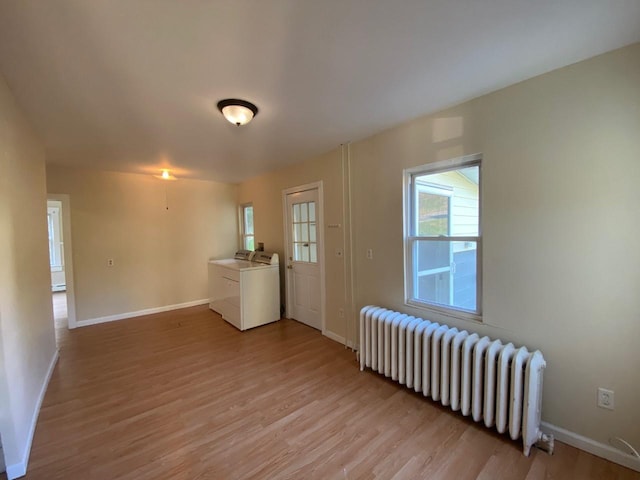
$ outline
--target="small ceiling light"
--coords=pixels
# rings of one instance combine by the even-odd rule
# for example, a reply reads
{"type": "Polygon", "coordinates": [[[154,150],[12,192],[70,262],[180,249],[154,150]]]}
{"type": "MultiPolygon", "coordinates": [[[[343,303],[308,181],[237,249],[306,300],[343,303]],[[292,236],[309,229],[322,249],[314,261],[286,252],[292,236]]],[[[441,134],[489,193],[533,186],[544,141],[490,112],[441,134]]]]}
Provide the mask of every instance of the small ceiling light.
{"type": "Polygon", "coordinates": [[[258,112],[258,108],[250,102],[238,99],[226,99],[218,102],[217,107],[223,115],[229,122],[238,126],[248,124],[258,112]]]}
{"type": "Polygon", "coordinates": [[[176,177],[171,174],[168,169],[164,169],[160,172],[163,172],[159,175],[155,175],[156,178],[164,180],[176,180],[176,177]]]}

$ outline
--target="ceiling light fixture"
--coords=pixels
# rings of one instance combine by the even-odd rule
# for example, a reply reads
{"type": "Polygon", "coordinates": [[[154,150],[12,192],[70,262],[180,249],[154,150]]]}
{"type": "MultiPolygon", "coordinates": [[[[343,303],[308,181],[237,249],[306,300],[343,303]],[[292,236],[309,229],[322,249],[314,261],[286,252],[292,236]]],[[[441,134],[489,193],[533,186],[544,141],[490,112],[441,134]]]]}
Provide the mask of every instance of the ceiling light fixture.
{"type": "Polygon", "coordinates": [[[154,175],[156,178],[164,180],[176,180],[176,177],[172,175],[168,169],[162,169],[161,174],[159,175],[154,175]]]}
{"type": "Polygon", "coordinates": [[[238,99],[225,99],[218,102],[217,107],[226,119],[233,124],[239,126],[249,123],[258,112],[258,108],[253,104],[247,101],[238,99]]]}

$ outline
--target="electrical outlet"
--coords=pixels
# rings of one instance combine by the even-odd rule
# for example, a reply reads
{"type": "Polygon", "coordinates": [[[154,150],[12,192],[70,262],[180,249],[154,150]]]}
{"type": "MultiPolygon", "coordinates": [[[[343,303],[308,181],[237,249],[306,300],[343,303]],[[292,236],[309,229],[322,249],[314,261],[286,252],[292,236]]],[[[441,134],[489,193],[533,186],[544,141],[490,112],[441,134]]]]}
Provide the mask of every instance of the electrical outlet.
{"type": "Polygon", "coordinates": [[[366,252],[366,258],[369,259],[373,259],[373,249],[369,248],[366,252]]]}
{"type": "Polygon", "coordinates": [[[113,267],[114,265],[114,259],[107,259],[107,266],[109,267],[113,267]]]}
{"type": "Polygon", "coordinates": [[[597,402],[597,406],[603,408],[607,409],[614,410],[614,391],[602,388],[598,388],[597,402]]]}

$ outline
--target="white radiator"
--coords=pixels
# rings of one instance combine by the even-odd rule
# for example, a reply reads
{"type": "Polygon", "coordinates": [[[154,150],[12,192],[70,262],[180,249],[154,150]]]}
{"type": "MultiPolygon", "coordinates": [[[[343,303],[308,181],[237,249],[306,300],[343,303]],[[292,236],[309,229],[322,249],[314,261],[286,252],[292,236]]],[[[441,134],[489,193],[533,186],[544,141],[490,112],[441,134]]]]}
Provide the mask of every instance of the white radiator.
{"type": "Polygon", "coordinates": [[[517,348],[511,343],[504,344],[500,341],[436,323],[376,306],[365,306],[360,313],[360,370],[368,367],[451,408],[484,423],[489,428],[495,427],[500,434],[508,432],[513,441],[522,436],[524,455],[529,456],[532,445],[537,444],[549,452],[553,453],[553,437],[540,431],[543,370],[547,365],[540,351],[529,352],[526,347],[517,348]]]}

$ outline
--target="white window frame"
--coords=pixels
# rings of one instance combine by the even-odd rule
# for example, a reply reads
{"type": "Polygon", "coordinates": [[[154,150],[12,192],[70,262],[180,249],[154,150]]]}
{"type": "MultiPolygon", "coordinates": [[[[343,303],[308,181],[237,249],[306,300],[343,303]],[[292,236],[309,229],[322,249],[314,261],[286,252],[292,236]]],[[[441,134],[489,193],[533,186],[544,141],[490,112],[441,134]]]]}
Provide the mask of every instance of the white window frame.
{"type": "Polygon", "coordinates": [[[64,259],[62,253],[63,244],[62,237],[60,206],[48,206],[47,209],[48,233],[49,245],[50,267],[51,272],[62,272],[64,265],[64,259]]]}
{"type": "Polygon", "coordinates": [[[255,210],[252,203],[241,204],[239,210],[239,223],[240,243],[241,249],[248,249],[247,244],[247,238],[253,238],[254,244],[254,251],[256,247],[255,239],[255,210]],[[250,207],[253,211],[253,231],[254,233],[250,234],[246,233],[245,216],[245,210],[250,207]]]}
{"type": "MultiPolygon", "coordinates": [[[[470,155],[423,165],[404,170],[403,206],[404,243],[405,305],[412,307],[463,320],[482,321],[482,181],[481,154],[470,155]],[[418,176],[456,170],[472,166],[479,166],[479,174],[478,236],[450,236],[446,238],[451,241],[462,241],[477,242],[476,287],[476,300],[477,310],[473,311],[429,302],[415,298],[413,279],[414,268],[413,264],[414,246],[417,241],[424,240],[433,240],[439,237],[422,237],[414,234],[417,215],[415,211],[415,200],[417,191],[414,178],[418,176]]],[[[418,188],[425,189],[424,185],[418,188]]]]}

